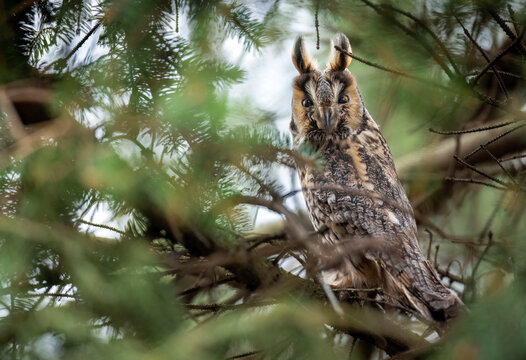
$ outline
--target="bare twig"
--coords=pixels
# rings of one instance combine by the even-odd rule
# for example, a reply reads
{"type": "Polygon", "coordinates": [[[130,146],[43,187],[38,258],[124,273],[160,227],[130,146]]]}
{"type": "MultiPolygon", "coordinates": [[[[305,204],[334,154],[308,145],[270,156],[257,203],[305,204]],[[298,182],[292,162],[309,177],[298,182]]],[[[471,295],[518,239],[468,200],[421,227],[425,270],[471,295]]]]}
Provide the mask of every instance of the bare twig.
{"type": "Polygon", "coordinates": [[[427,259],[430,260],[431,256],[431,251],[433,239],[433,235],[431,231],[427,228],[423,230],[429,234],[429,243],[427,251],[427,259]]]}
{"type": "MultiPolygon", "coordinates": [[[[435,224],[430,220],[417,211],[415,211],[415,217],[418,222],[427,227],[431,229],[442,238],[449,240],[453,243],[460,244],[468,246],[480,246],[481,244],[474,242],[472,238],[468,238],[456,236],[446,233],[442,228],[435,224]]],[[[431,246],[428,251],[428,259],[431,260],[431,246]]],[[[427,228],[425,231],[429,231],[427,228]]]]}
{"type": "Polygon", "coordinates": [[[112,137],[111,140],[125,140],[129,141],[133,143],[138,147],[140,148],[142,154],[149,154],[146,147],[136,139],[132,138],[131,138],[127,135],[118,135],[112,137]]]}
{"type": "Polygon", "coordinates": [[[490,233],[490,228],[497,213],[500,208],[500,201],[498,201],[492,212],[488,218],[484,226],[484,227],[480,233],[478,240],[479,243],[481,243],[486,234],[490,233]]]}
{"type": "Polygon", "coordinates": [[[87,221],[82,219],[78,219],[77,222],[85,224],[90,226],[97,227],[113,231],[114,232],[118,233],[124,236],[128,235],[123,231],[111,226],[103,224],[99,224],[87,221]]]}
{"type": "Polygon", "coordinates": [[[226,358],[226,360],[228,360],[241,359],[246,357],[255,355],[260,354],[263,352],[261,351],[250,351],[252,352],[248,352],[241,354],[226,358]]]}
{"type": "Polygon", "coordinates": [[[464,271],[463,267],[461,263],[458,259],[453,259],[455,260],[450,261],[445,272],[449,278],[453,281],[457,281],[454,278],[451,277],[454,276],[450,274],[450,269],[453,263],[457,263],[459,267],[459,270],[461,275],[460,280],[462,280],[457,282],[459,282],[464,283],[464,279],[463,275],[464,271]]]}
{"type": "Polygon", "coordinates": [[[352,357],[355,346],[357,341],[357,337],[353,337],[353,339],[350,349],[348,358],[350,359],[348,360],[352,360],[352,357]]]}
{"type": "Polygon", "coordinates": [[[521,34],[521,35],[515,38],[511,44],[504,49],[497,55],[479,72],[477,76],[470,81],[470,86],[475,86],[480,78],[491,68],[493,67],[496,62],[497,62],[505,55],[517,44],[521,41],[523,34],[521,34]]]}
{"type": "Polygon", "coordinates": [[[335,317],[330,324],[336,331],[344,333],[373,345],[384,351],[390,356],[430,343],[395,323],[376,311],[372,310],[367,312],[355,313],[351,316],[347,315],[343,320],[340,316],[335,317]]]}
{"type": "Polygon", "coordinates": [[[333,309],[338,315],[343,316],[344,312],[339,302],[331,288],[324,280],[322,275],[318,273],[317,278],[317,279],[323,290],[333,309]]]}
{"type": "Polygon", "coordinates": [[[433,58],[437,64],[441,67],[446,74],[451,80],[455,79],[455,76],[430,45],[423,41],[423,39],[415,32],[408,28],[388,14],[388,12],[380,6],[376,5],[371,2],[367,0],[360,0],[368,6],[374,9],[379,14],[384,16],[388,16],[391,21],[404,32],[420,43],[429,53],[433,58]]]}
{"type": "MultiPolygon", "coordinates": [[[[517,79],[526,80],[526,77],[516,74],[500,70],[496,70],[499,74],[515,78],[517,79]]],[[[474,76],[478,74],[478,72],[473,72],[466,74],[466,76],[474,76]]],[[[491,70],[489,70],[485,73],[492,73],[495,71],[491,70]]]]}
{"type": "Polygon", "coordinates": [[[445,45],[439,37],[420,19],[408,12],[395,7],[389,4],[382,4],[381,7],[383,8],[390,9],[403,15],[409,18],[422,27],[425,31],[429,33],[435,41],[443,53],[449,61],[451,65],[455,71],[458,76],[460,73],[459,69],[445,45]]]}
{"type": "Polygon", "coordinates": [[[282,199],[285,199],[293,196],[297,194],[302,192],[302,190],[298,189],[294,190],[292,190],[286,193],[285,194],[280,196],[282,199]]]}
{"type": "Polygon", "coordinates": [[[519,32],[518,23],[515,16],[515,11],[514,13],[512,6],[508,2],[507,7],[511,21],[512,21],[515,31],[518,35],[519,32]]]}
{"type": "Polygon", "coordinates": [[[275,240],[282,240],[286,239],[286,233],[282,232],[275,234],[265,235],[249,240],[253,243],[248,247],[247,251],[250,251],[262,244],[274,241],[275,240]]]}
{"type": "Polygon", "coordinates": [[[371,303],[390,307],[395,308],[408,314],[410,314],[416,318],[423,323],[432,325],[433,321],[428,319],[423,316],[418,312],[405,306],[392,302],[380,299],[362,297],[358,296],[351,296],[346,298],[346,300],[351,301],[362,301],[371,303]]]}
{"type": "Polygon", "coordinates": [[[493,245],[492,232],[491,234],[491,230],[488,234],[488,243],[483,252],[482,252],[473,268],[470,280],[470,286],[472,290],[472,296],[476,295],[475,294],[476,280],[475,282],[476,277],[476,273],[483,259],[492,245],[493,245]]]}
{"type": "Polygon", "coordinates": [[[315,22],[316,40],[316,49],[319,50],[320,48],[320,42],[319,23],[319,0],[316,2],[315,15],[315,22]]]}
{"type": "MultiPolygon", "coordinates": [[[[372,67],[401,76],[420,82],[424,84],[452,92],[456,92],[455,90],[445,85],[422,78],[416,76],[405,72],[387,67],[374,63],[359,57],[348,51],[347,51],[339,46],[335,45],[334,48],[339,51],[344,53],[354,59],[372,67]]],[[[500,102],[495,99],[485,95],[479,93],[473,88],[471,88],[471,96],[473,96],[485,103],[498,108],[502,108],[500,102]]]]}
{"type": "MultiPolygon", "coordinates": [[[[482,144],[482,146],[487,146],[497,141],[503,137],[513,132],[514,131],[526,126],[526,124],[522,124],[513,128],[502,133],[482,144]]],[[[464,156],[465,161],[466,160],[468,159],[482,149],[481,148],[480,146],[474,150],[470,153],[464,156]]]]}
{"type": "Polygon", "coordinates": [[[227,303],[207,304],[183,304],[189,310],[204,310],[208,311],[215,312],[226,310],[233,310],[242,308],[259,307],[263,307],[273,305],[277,303],[274,301],[268,301],[264,302],[251,303],[231,304],[227,303]]]}
{"type": "Polygon", "coordinates": [[[517,36],[513,33],[506,23],[495,10],[491,9],[488,9],[488,12],[495,20],[506,34],[513,42],[518,44],[518,48],[522,55],[526,55],[526,49],[524,45],[520,42],[523,34],[521,34],[517,36]],[[519,40],[518,42],[516,41],[519,40]]]}
{"type": "Polygon", "coordinates": [[[494,185],[493,184],[481,181],[472,179],[458,178],[451,177],[447,177],[443,180],[459,182],[465,182],[475,184],[483,185],[504,191],[509,189],[506,188],[494,185]]]}
{"type": "MultiPolygon", "coordinates": [[[[344,49],[337,45],[335,45],[334,48],[339,51],[345,54],[358,61],[375,68],[401,76],[409,78],[426,84],[430,84],[431,82],[427,80],[405,72],[387,67],[374,63],[357,56],[350,52],[344,49]]],[[[432,83],[432,85],[445,89],[450,89],[445,86],[437,83],[432,83]]]]}
{"type": "MultiPolygon", "coordinates": [[[[458,134],[460,135],[455,135],[455,139],[456,141],[454,154],[455,156],[459,156],[460,155],[461,147],[461,141],[462,135],[458,134]]],[[[456,171],[456,164],[452,162],[450,165],[448,175],[450,177],[455,177],[456,171]]]]}
{"type": "MultiPolygon", "coordinates": [[[[399,159],[396,164],[398,173],[403,177],[407,175],[409,170],[414,169],[418,169],[419,171],[428,170],[433,172],[451,169],[451,163],[452,155],[456,153],[457,147],[457,135],[443,140],[436,144],[432,144],[416,152],[411,153],[399,159]]],[[[459,153],[459,157],[463,157],[474,149],[479,149],[481,144],[484,144],[497,135],[501,134],[505,130],[495,129],[494,130],[463,134],[459,153]]],[[[521,134],[514,133],[509,140],[509,144],[517,144],[517,148],[521,150],[524,140],[521,134]]],[[[492,149],[497,157],[501,155],[506,151],[506,143],[498,142],[492,149]]],[[[503,121],[499,121],[494,123],[499,125],[503,121]]],[[[454,175],[445,173],[449,176],[454,175]]],[[[515,126],[520,125],[518,122],[515,126]]],[[[508,129],[512,129],[511,125],[508,129]]]]}
{"type": "Polygon", "coordinates": [[[53,67],[56,63],[61,62],[65,62],[73,56],[83,45],[94,33],[102,24],[102,20],[98,20],[96,24],[77,44],[64,58],[61,58],[51,63],[42,70],[43,73],[45,73],[53,67]]]}
{"type": "Polygon", "coordinates": [[[6,118],[11,134],[15,140],[19,140],[23,138],[26,134],[23,123],[18,114],[13,104],[5,90],[2,88],[0,88],[0,109],[4,111],[6,115],[6,118]]]}
{"type": "Polygon", "coordinates": [[[506,158],[499,160],[502,162],[509,161],[517,159],[526,158],[526,154],[520,154],[518,155],[517,155],[506,158]]]}
{"type": "Polygon", "coordinates": [[[342,291],[349,292],[376,292],[380,293],[383,292],[383,288],[377,287],[379,288],[337,288],[332,290],[336,292],[342,291]]]}
{"type": "Polygon", "coordinates": [[[515,123],[514,121],[509,121],[511,122],[506,122],[498,124],[483,127],[472,129],[463,130],[449,131],[445,131],[437,130],[430,128],[429,129],[430,132],[442,135],[455,135],[471,133],[480,132],[486,131],[506,126],[515,123]]]}
{"type": "Polygon", "coordinates": [[[19,297],[47,297],[45,296],[60,298],[70,298],[78,300],[81,298],[79,296],[74,294],[54,293],[31,294],[26,294],[28,293],[24,294],[18,294],[19,297]]]}
{"type": "MultiPolygon", "coordinates": [[[[482,171],[466,162],[462,160],[456,155],[452,156],[456,161],[465,166],[476,173],[480,174],[482,176],[499,184],[503,186],[507,187],[507,184],[500,180],[482,171]]],[[[481,149],[485,146],[481,145],[481,149]]]]}
{"type": "Polygon", "coordinates": [[[175,0],[175,5],[176,23],[175,30],[177,34],[179,31],[179,0],[175,0]]]}
{"type": "Polygon", "coordinates": [[[178,294],[178,296],[182,296],[197,292],[206,288],[210,288],[210,287],[219,285],[234,281],[237,279],[235,276],[229,276],[225,278],[220,280],[214,281],[206,285],[202,286],[197,286],[183,291],[178,294]]]}
{"type": "MultiPolygon", "coordinates": [[[[467,29],[464,26],[457,16],[455,16],[456,19],[462,28],[464,33],[477,49],[488,63],[491,63],[491,61],[482,48],[477,42],[471,35],[467,29]]],[[[492,65],[491,68],[493,71],[501,88],[504,93],[506,98],[509,98],[509,94],[505,85],[500,75],[494,65],[492,65]]]]}
{"type": "Polygon", "coordinates": [[[493,155],[493,153],[488,150],[486,146],[482,145],[481,144],[481,148],[493,159],[508,177],[514,184],[514,185],[518,186],[519,185],[515,179],[508,170],[502,164],[500,160],[493,155]]]}
{"type": "Polygon", "coordinates": [[[438,254],[440,245],[437,244],[435,247],[435,249],[434,262],[433,262],[435,269],[438,265],[438,260],[437,262],[438,256],[438,254]]]}

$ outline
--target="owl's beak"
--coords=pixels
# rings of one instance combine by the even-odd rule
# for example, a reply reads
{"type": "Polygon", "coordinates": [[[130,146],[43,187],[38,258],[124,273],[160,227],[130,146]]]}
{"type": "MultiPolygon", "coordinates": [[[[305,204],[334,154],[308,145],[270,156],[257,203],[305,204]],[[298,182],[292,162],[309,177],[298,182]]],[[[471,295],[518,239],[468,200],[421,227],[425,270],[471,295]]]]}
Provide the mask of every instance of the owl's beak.
{"type": "Polygon", "coordinates": [[[325,108],[323,111],[324,122],[327,129],[330,129],[331,127],[330,121],[331,119],[331,112],[329,108],[325,108]]]}
{"type": "Polygon", "coordinates": [[[333,128],[333,124],[332,119],[333,115],[332,108],[328,107],[320,107],[318,111],[318,127],[328,132],[332,132],[333,128]]]}

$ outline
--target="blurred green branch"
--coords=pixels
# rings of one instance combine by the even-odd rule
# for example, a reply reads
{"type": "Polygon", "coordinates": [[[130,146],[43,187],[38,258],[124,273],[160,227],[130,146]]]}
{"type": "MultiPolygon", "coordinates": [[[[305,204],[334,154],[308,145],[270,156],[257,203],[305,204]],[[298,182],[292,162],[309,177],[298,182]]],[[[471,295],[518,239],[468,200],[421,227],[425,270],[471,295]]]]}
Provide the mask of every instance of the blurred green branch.
{"type": "MultiPolygon", "coordinates": [[[[524,266],[525,166],[524,105],[525,82],[524,5],[516,2],[387,2],[309,1],[307,5],[293,2],[167,1],[7,1],[0,6],[0,143],[0,359],[180,359],[271,358],[289,359],[402,358],[521,357],[526,351],[522,338],[526,271],[524,266]],[[273,67],[290,62],[288,44],[306,20],[318,44],[338,30],[348,34],[360,57],[336,47],[359,62],[349,68],[364,86],[359,90],[384,131],[414,207],[418,226],[429,229],[428,257],[442,277],[472,308],[449,330],[421,318],[403,306],[376,298],[384,291],[373,284],[365,289],[325,287],[320,273],[384,239],[374,237],[342,241],[337,250],[321,241],[324,228],[313,232],[291,171],[296,165],[319,167],[322,157],[308,149],[293,152],[290,139],[277,124],[285,123],[292,64],[281,72],[273,67]],[[277,220],[258,228],[262,213],[273,213],[277,220]],[[120,228],[96,220],[100,214],[124,227],[120,228]],[[100,230],[113,231],[115,238],[102,238],[100,230]],[[273,92],[280,110],[273,108],[273,92]]],[[[328,185],[322,189],[377,199],[374,192],[328,185]]],[[[398,207],[391,199],[378,199],[398,207]]]]}

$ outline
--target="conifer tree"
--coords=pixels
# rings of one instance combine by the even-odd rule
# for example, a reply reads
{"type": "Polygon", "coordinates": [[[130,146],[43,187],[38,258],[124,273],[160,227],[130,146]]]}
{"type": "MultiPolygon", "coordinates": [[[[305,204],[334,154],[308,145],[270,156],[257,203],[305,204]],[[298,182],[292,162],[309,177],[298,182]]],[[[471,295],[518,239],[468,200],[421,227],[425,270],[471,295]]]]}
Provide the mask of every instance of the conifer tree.
{"type": "MultiPolygon", "coordinates": [[[[162,0],[71,0],[7,1],[0,4],[0,359],[331,359],[404,357],[457,358],[470,355],[488,358],[518,358],[526,354],[523,298],[526,293],[525,263],[526,77],[526,5],[517,1],[433,1],[383,2],[375,0],[294,1],[162,0]],[[416,213],[421,245],[446,284],[460,295],[470,310],[449,330],[390,304],[359,300],[357,295],[339,300],[338,289],[328,289],[318,278],[320,259],[312,250],[320,238],[301,208],[291,207],[289,199],[300,199],[300,189],[287,190],[282,174],[295,174],[294,165],[320,166],[320,157],[309,149],[293,152],[288,134],[278,131],[273,114],[249,101],[232,99],[231,86],[245,82],[249,71],[229,62],[220,48],[227,39],[240,39],[244,53],[260,56],[270,48],[276,53],[298,35],[292,21],[304,21],[309,39],[327,49],[328,41],[337,30],[348,34],[354,50],[351,69],[364,85],[363,93],[392,146],[397,167],[416,213]],[[263,208],[279,214],[283,220],[267,228],[254,228],[255,210],[263,208]],[[295,262],[299,268],[291,271],[286,265],[295,262]]],[[[289,88],[291,77],[275,85],[289,88]]]]}

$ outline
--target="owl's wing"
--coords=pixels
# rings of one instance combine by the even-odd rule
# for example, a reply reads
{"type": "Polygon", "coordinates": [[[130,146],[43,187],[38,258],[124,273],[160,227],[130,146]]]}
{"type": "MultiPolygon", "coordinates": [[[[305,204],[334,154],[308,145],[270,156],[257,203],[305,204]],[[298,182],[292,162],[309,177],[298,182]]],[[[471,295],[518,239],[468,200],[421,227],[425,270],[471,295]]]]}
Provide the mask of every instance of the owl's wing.
{"type": "MultiPolygon", "coordinates": [[[[348,256],[354,269],[362,274],[361,285],[380,286],[406,307],[413,308],[428,318],[439,320],[447,320],[456,316],[462,303],[450,290],[442,284],[436,272],[420,250],[414,216],[405,192],[397,177],[390,153],[384,155],[382,163],[377,165],[374,170],[370,163],[378,160],[365,157],[358,159],[350,157],[356,172],[347,172],[348,180],[341,176],[331,182],[341,184],[325,190],[319,189],[311,192],[311,203],[316,204],[312,210],[316,217],[324,219],[324,223],[330,230],[325,234],[328,241],[335,244],[345,242],[348,256]],[[360,170],[368,173],[368,177],[360,176],[360,170]],[[360,169],[359,161],[366,164],[365,169],[360,169]],[[380,170],[381,174],[373,173],[380,170]]],[[[360,278],[354,274],[347,274],[353,277],[351,283],[360,278]]],[[[334,170],[329,174],[338,176],[338,170],[334,170]]],[[[344,278],[346,274],[341,274],[339,278],[344,278]]]]}
{"type": "MultiPolygon", "coordinates": [[[[358,196],[349,198],[344,197],[330,205],[331,211],[326,224],[330,230],[327,234],[331,242],[338,245],[342,244],[349,264],[333,271],[333,279],[339,279],[339,284],[344,284],[348,287],[381,287],[389,297],[389,301],[394,301],[406,307],[414,309],[429,319],[445,321],[456,317],[463,305],[453,292],[442,284],[437,273],[421,252],[413,222],[407,219],[400,210],[391,207],[375,205],[374,201],[358,196]]],[[[340,287],[336,282],[335,286],[340,287]]]]}

